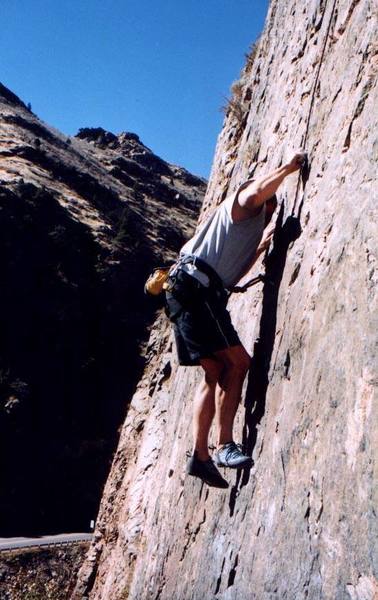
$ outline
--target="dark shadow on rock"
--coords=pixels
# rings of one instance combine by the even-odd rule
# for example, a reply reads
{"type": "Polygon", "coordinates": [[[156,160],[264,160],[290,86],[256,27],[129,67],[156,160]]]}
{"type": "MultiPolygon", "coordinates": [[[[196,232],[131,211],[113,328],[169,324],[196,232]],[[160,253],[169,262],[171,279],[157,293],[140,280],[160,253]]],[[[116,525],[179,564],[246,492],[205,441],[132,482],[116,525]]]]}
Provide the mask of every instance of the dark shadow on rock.
{"type": "Polygon", "coordinates": [[[309,157],[307,157],[301,169],[300,174],[300,175],[302,182],[303,189],[304,189],[306,185],[310,175],[311,168],[311,164],[308,158],[309,157]]]}
{"type": "MultiPolygon", "coordinates": [[[[274,345],[276,328],[278,296],[287,256],[289,245],[300,236],[301,232],[300,220],[296,217],[290,215],[283,224],[284,207],[282,203],[278,217],[273,242],[273,249],[266,259],[266,274],[263,291],[262,308],[260,323],[259,336],[255,343],[251,365],[249,372],[247,389],[245,397],[245,421],[243,431],[243,443],[246,454],[252,455],[255,445],[258,431],[257,427],[265,413],[266,394],[269,382],[268,378],[272,353],[274,345]]],[[[239,488],[247,484],[250,477],[250,468],[238,472],[235,484],[232,489],[229,503],[231,516],[233,515],[239,488]]]]}
{"type": "Polygon", "coordinates": [[[300,221],[302,209],[303,207],[305,196],[305,188],[310,175],[311,168],[311,164],[307,158],[302,168],[300,173],[302,184],[303,192],[301,201],[298,208],[297,215],[297,219],[300,221]]]}
{"type": "Polygon", "coordinates": [[[298,177],[295,195],[293,206],[291,214],[292,218],[296,213],[296,217],[300,220],[302,210],[305,196],[304,191],[305,193],[305,188],[310,175],[311,169],[311,164],[307,155],[305,161],[302,166],[298,177]],[[301,200],[297,211],[297,200],[300,188],[301,182],[303,191],[301,200]]]}

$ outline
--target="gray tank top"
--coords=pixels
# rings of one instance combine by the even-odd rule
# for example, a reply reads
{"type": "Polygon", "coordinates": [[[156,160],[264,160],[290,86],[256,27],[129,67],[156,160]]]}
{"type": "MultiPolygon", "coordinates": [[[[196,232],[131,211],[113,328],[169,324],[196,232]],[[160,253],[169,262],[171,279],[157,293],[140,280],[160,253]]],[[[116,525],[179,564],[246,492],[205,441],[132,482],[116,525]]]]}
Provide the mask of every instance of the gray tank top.
{"type": "Polygon", "coordinates": [[[194,255],[203,260],[215,270],[222,280],[225,287],[230,287],[235,285],[246,271],[251,263],[263,234],[265,219],[265,203],[259,214],[240,222],[233,222],[232,217],[232,207],[236,196],[232,193],[214,212],[211,216],[200,228],[196,233],[181,249],[180,256],[187,255],[194,255]]]}

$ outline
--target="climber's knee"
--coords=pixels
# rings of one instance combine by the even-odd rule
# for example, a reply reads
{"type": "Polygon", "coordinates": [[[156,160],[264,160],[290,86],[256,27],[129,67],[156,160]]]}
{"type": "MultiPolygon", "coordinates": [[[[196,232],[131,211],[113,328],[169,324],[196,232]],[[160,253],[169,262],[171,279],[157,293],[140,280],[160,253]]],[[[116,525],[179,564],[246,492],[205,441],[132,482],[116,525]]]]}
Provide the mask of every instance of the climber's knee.
{"type": "Polygon", "coordinates": [[[201,359],[200,362],[205,372],[205,382],[209,385],[215,385],[220,380],[222,372],[224,368],[224,364],[219,359],[215,358],[208,358],[206,359],[201,359]]]}
{"type": "Polygon", "coordinates": [[[232,372],[236,376],[244,378],[250,366],[251,360],[249,355],[242,345],[234,346],[218,352],[217,351],[216,355],[224,364],[226,370],[232,372]]]}

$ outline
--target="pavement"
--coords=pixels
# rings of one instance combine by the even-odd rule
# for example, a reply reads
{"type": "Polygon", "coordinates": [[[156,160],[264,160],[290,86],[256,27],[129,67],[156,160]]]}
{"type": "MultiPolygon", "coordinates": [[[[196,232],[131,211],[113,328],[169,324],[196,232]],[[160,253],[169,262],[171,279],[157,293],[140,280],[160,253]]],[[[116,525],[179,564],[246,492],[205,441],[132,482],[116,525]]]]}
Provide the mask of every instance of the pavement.
{"type": "Polygon", "coordinates": [[[66,544],[74,543],[84,541],[91,541],[93,538],[93,534],[89,533],[71,533],[69,534],[62,534],[47,536],[41,536],[34,538],[23,537],[5,538],[0,538],[0,552],[2,551],[41,546],[48,546],[66,544]]]}

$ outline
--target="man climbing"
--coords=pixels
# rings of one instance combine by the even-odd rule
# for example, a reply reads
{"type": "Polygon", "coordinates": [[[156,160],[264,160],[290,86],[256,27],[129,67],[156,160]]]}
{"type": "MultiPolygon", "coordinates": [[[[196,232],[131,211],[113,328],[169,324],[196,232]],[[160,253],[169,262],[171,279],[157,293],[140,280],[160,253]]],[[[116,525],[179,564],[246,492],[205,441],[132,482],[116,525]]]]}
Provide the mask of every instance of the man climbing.
{"type": "Polygon", "coordinates": [[[193,452],[187,466],[187,472],[214,487],[227,488],[228,484],[216,467],[244,468],[252,464],[252,458],[245,455],[233,439],[233,424],[240,398],[243,383],[250,364],[250,357],[242,344],[232,324],[226,306],[230,290],[249,269],[258,255],[268,247],[273,231],[264,233],[264,228],[276,205],[275,193],[282,182],[288,175],[300,169],[306,158],[305,152],[295,153],[290,162],[261,178],[245,182],[219,206],[191,239],[181,249],[180,256],[170,273],[166,297],[168,314],[173,324],[179,361],[180,365],[201,365],[204,371],[204,378],[197,390],[194,399],[193,430],[193,452]],[[214,416],[216,421],[217,437],[217,449],[213,461],[209,455],[208,436],[214,416]]]}

